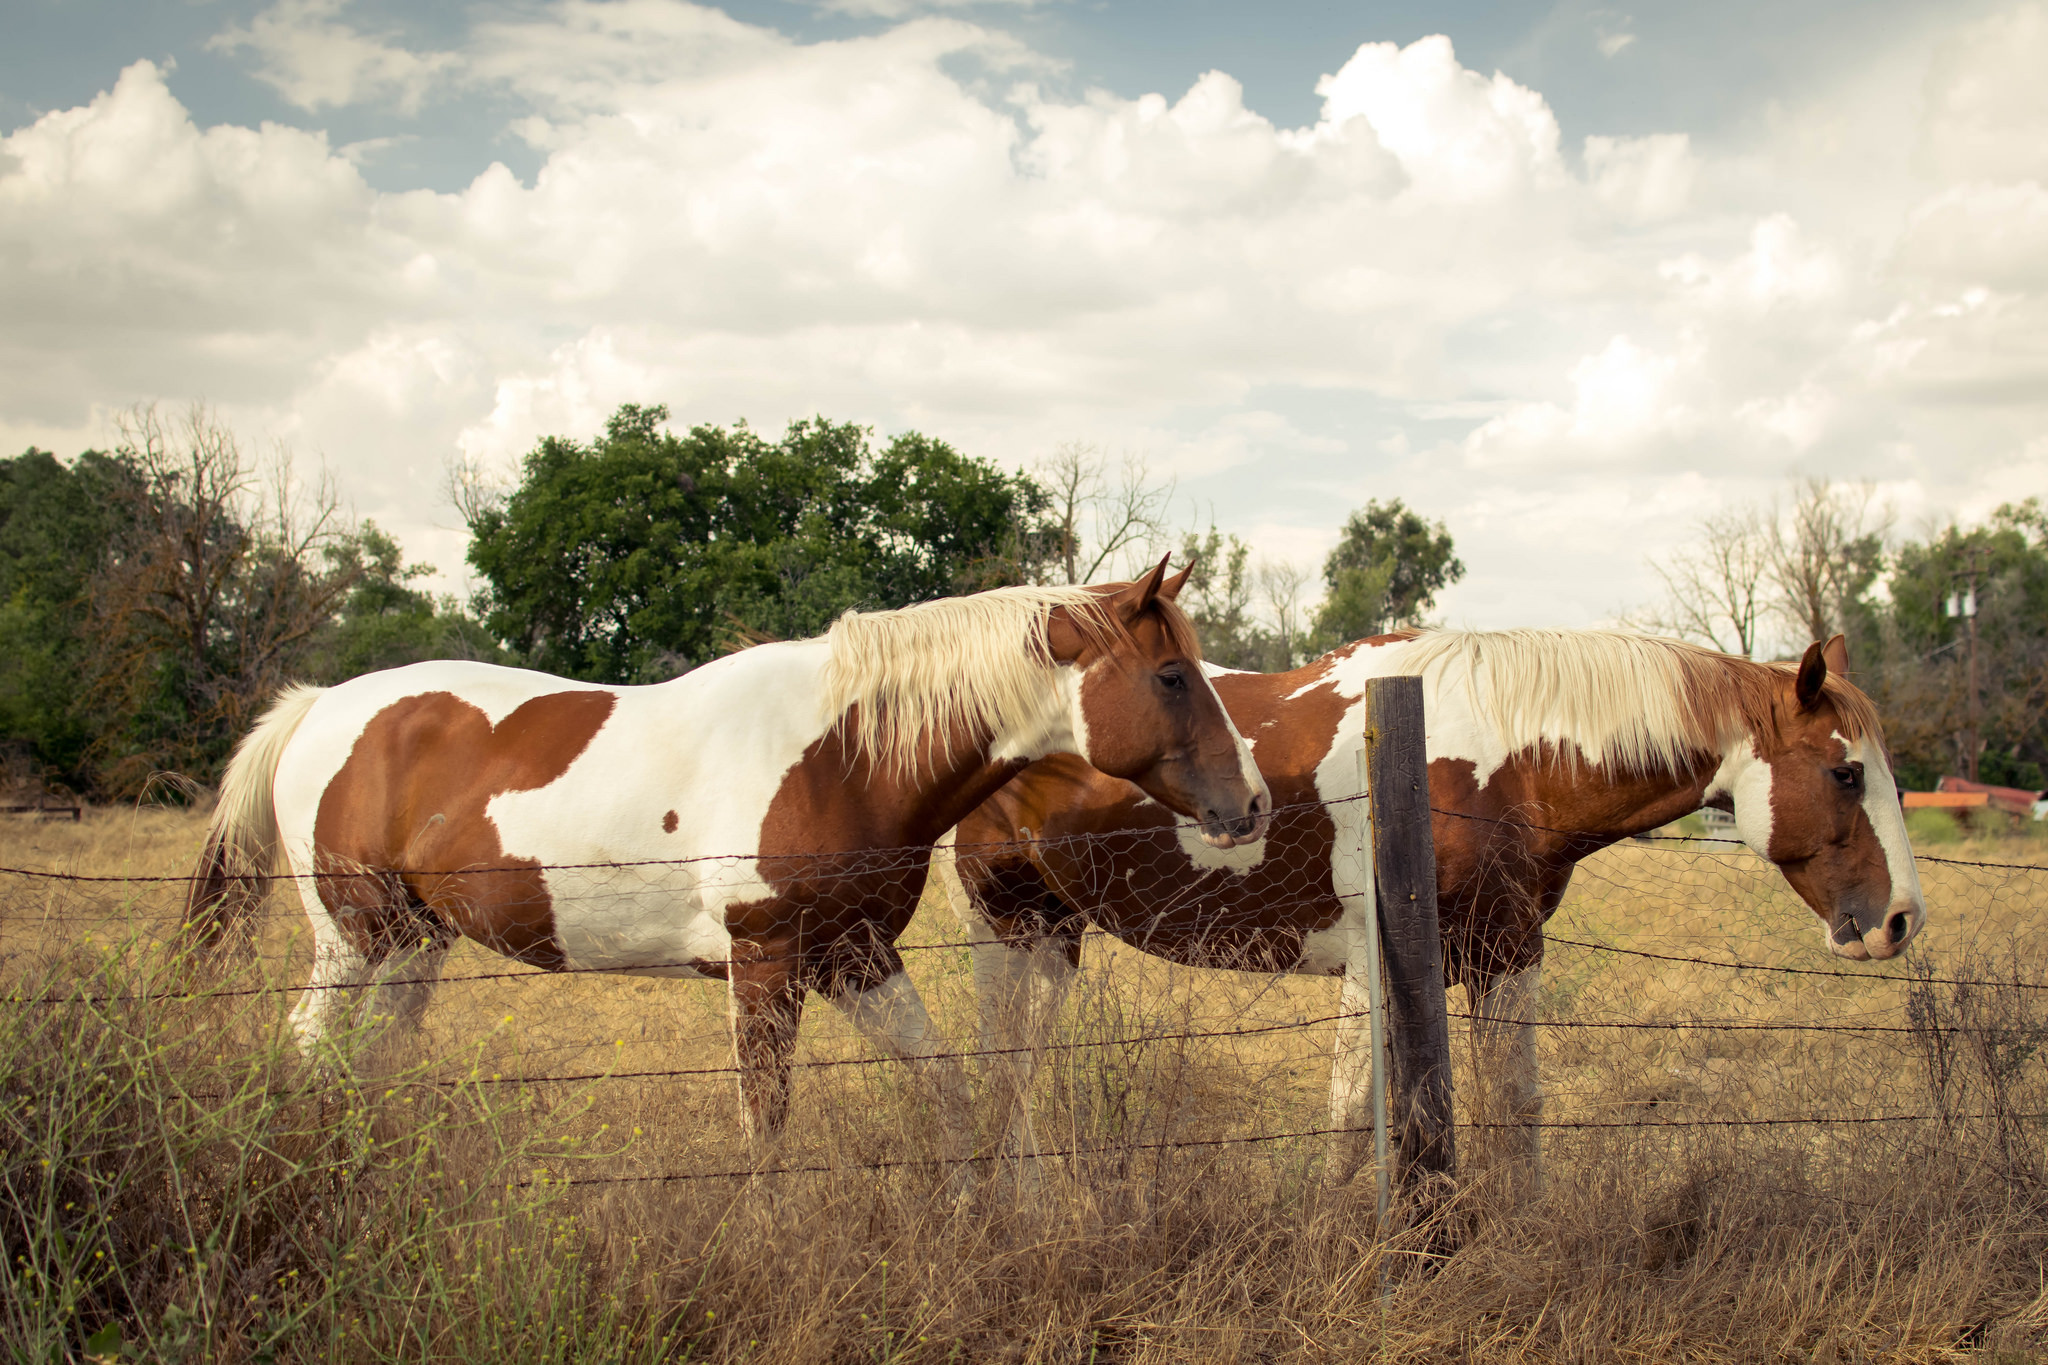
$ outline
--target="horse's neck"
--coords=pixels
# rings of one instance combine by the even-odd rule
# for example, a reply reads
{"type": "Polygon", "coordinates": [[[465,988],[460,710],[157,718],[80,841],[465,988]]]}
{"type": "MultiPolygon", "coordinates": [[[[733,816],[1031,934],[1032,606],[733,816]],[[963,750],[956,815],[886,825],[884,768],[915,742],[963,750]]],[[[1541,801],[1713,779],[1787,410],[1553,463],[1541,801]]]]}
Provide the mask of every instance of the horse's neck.
{"type": "Polygon", "coordinates": [[[929,844],[972,812],[1026,766],[1025,759],[991,756],[992,741],[958,725],[949,736],[927,735],[922,740],[914,763],[907,768],[883,763],[852,752],[843,725],[832,732],[820,757],[843,770],[848,788],[858,790],[871,827],[884,832],[889,842],[910,846],[929,844]]]}
{"type": "Polygon", "coordinates": [[[1590,845],[1602,845],[1659,828],[1697,810],[1722,760],[1719,754],[1702,756],[1680,771],[1617,774],[1606,768],[1525,753],[1514,756],[1473,798],[1477,804],[1503,807],[1499,816],[1529,827],[1538,845],[1553,842],[1581,857],[1590,845]]]}

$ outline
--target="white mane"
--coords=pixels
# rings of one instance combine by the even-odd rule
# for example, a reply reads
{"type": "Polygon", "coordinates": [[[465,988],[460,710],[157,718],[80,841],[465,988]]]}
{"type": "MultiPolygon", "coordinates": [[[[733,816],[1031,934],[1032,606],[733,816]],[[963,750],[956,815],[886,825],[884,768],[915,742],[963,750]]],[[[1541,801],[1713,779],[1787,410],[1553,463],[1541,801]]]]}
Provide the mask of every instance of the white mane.
{"type": "MultiPolygon", "coordinates": [[[[1757,663],[1679,641],[1618,631],[1524,629],[1500,631],[1433,630],[1417,634],[1402,652],[1398,671],[1423,676],[1432,694],[1462,689],[1473,715],[1490,722],[1507,752],[1548,745],[1554,758],[1640,773],[1680,770],[1701,753],[1720,751],[1731,738],[1775,726],[1774,700],[1795,666],[1757,663]]],[[[1859,689],[1830,675],[1825,690],[1850,738],[1877,727],[1875,710],[1859,689]]]]}
{"type": "Polygon", "coordinates": [[[828,631],[830,654],[824,676],[827,709],[847,717],[858,750],[882,766],[904,773],[915,767],[921,737],[930,734],[948,748],[960,726],[992,736],[1040,731],[1058,722],[1062,705],[1044,629],[1051,611],[1063,606],[1083,633],[1105,639],[1124,633],[1100,596],[1083,587],[1010,587],[888,611],[843,613],[828,631]]]}

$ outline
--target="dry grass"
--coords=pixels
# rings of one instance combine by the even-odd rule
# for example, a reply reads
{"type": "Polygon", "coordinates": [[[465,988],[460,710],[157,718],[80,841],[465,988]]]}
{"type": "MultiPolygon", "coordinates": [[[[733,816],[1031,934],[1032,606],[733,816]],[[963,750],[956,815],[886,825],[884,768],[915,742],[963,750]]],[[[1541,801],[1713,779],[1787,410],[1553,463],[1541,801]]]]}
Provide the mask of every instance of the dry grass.
{"type": "MultiPolygon", "coordinates": [[[[1546,1187],[1521,1203],[1475,1170],[1443,1227],[1377,1237],[1369,1187],[1324,1191],[1318,1141],[1165,1147],[1325,1124],[1326,1029],[1180,1041],[1156,1035],[1311,1019],[1335,1008],[1330,982],[1178,970],[1096,938],[1061,1037],[1040,1087],[1040,1140],[1089,1155],[1049,1163],[1036,1196],[987,1171],[962,1203],[936,1165],[859,1169],[937,1154],[923,1092],[890,1064],[804,1069],[781,1165],[827,1171],[635,1184],[619,1179],[748,1170],[728,1076],[622,1076],[728,1065],[722,989],[710,984],[574,976],[450,983],[437,995],[418,1054],[362,1093],[324,1083],[277,1046],[284,992],[189,1003],[15,1004],[0,1022],[0,1241],[13,1268],[0,1321],[20,1359],[55,1359],[115,1321],[141,1359],[631,1359],[1143,1361],[1422,1360],[2029,1360],[2048,1357],[2043,1125],[2022,1116],[2048,1111],[2048,991],[1916,984],[1907,967],[1837,965],[1777,875],[1746,855],[1631,844],[1588,861],[1553,929],[1557,937],[1683,956],[1853,972],[1844,978],[1737,972],[1557,946],[1549,964],[1544,1017],[1567,1024],[1688,1024],[1670,1029],[1550,1027],[1541,1040],[1550,1122],[1595,1124],[1925,1113],[1903,1124],[1554,1129],[1545,1135],[1546,1187]],[[1696,1021],[1910,1027],[1918,1032],[1726,1031],[1696,1021]]],[[[155,942],[174,919],[175,889],[0,881],[0,947],[14,994],[149,993],[168,984],[155,942]]],[[[1925,870],[1933,920],[1910,961],[1951,977],[2048,982],[2032,927],[2048,874],[1931,863],[1925,870]]],[[[130,875],[186,873],[201,835],[193,817],[148,811],[0,825],[0,863],[130,875]]],[[[941,946],[906,954],[940,1021],[973,1047],[966,955],[941,946]]],[[[242,988],[304,979],[304,924],[278,906],[242,988]]],[[[814,1001],[799,1056],[808,1063],[865,1056],[844,1021],[814,1001]]],[[[2003,840],[1933,850],[1962,860],[2045,861],[2036,842],[2003,840]]],[[[450,957],[451,978],[508,968],[467,944],[450,957]]],[[[958,929],[927,912],[908,941],[948,944],[958,929]]]]}

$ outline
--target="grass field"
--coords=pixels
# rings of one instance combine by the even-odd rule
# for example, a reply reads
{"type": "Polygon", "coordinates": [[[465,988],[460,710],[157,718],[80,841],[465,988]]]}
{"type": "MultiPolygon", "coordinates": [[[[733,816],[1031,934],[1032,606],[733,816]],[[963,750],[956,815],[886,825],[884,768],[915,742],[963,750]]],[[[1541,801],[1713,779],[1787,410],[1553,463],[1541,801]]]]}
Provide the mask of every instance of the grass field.
{"type": "MultiPolygon", "coordinates": [[[[1524,1198],[1475,1162],[1439,1223],[1378,1236],[1369,1179],[1326,1191],[1320,1139],[1216,1143],[1326,1124],[1327,1025],[1222,1039],[1160,1036],[1311,1020],[1335,1010],[1332,982],[1174,969],[1096,937],[1039,1090],[1040,1141],[1088,1154],[1049,1163],[1037,1193],[983,1170],[962,1199],[940,1168],[925,1096],[895,1065],[806,1067],[779,1166],[826,1171],[662,1181],[752,1168],[735,1122],[722,986],[588,976],[452,981],[438,993],[417,1050],[387,1054],[379,1082],[351,1090],[302,1065],[278,1039],[308,956],[304,920],[273,902],[256,959],[206,999],[143,999],[188,985],[158,945],[176,923],[179,887],[0,879],[0,945],[11,1002],[0,1020],[0,1134],[8,1352],[20,1360],[909,1360],[1118,1361],[1445,1360],[2048,1360],[2048,1140],[2048,991],[2038,925],[2048,874],[1990,864],[2048,862],[2036,839],[2002,838],[1928,848],[1929,930],[1905,963],[1858,969],[1825,956],[1811,917],[1766,864],[1716,845],[1627,844],[1586,862],[1551,933],[1547,970],[1541,1048],[1550,1124],[1544,1136],[1546,1183],[1524,1198]],[[1837,973],[1804,977],[1628,956],[1605,948],[1837,973]],[[1915,983],[1913,970],[1995,985],[1915,983]],[[1820,1124],[1684,1126],[1816,1117],[1820,1124]]],[[[0,825],[0,864],[119,876],[184,875],[201,836],[195,816],[148,809],[0,825]]],[[[908,937],[911,973],[961,1048],[975,1047],[967,957],[956,926],[928,905],[908,937]]],[[[800,1061],[861,1061],[867,1054],[833,1010],[812,1001],[800,1061]]],[[[508,971],[504,961],[465,944],[448,961],[449,978],[508,971]]],[[[1455,1037],[1461,1098],[1474,1090],[1466,1047],[1455,1037]]]]}

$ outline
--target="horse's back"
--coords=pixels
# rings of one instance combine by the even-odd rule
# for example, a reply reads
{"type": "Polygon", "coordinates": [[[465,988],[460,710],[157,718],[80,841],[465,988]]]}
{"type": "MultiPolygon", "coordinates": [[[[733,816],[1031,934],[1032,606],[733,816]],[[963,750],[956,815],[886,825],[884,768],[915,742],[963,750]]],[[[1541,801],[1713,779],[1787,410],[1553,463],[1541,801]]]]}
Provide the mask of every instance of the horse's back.
{"type": "Polygon", "coordinates": [[[470,662],[427,663],[358,677],[321,695],[279,767],[275,799],[284,849],[299,872],[348,867],[392,874],[396,881],[323,877],[317,887],[325,910],[385,911],[353,900],[389,895],[394,884],[460,931],[537,964],[628,966],[723,955],[722,904],[760,891],[751,861],[774,787],[819,727],[813,680],[820,650],[801,645],[762,647],[650,687],[605,686],[470,662]]]}
{"type": "Polygon", "coordinates": [[[465,661],[434,661],[360,676],[326,690],[310,709],[278,766],[275,797],[280,828],[288,847],[316,842],[323,849],[373,865],[384,865],[410,838],[405,828],[415,807],[463,804],[461,789],[541,786],[572,762],[617,706],[618,690],[522,670],[465,661]]]}

